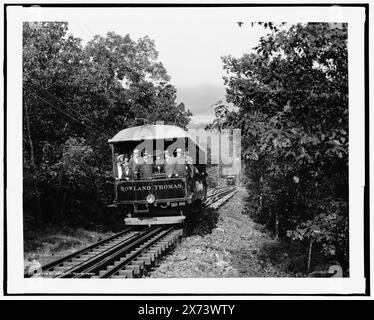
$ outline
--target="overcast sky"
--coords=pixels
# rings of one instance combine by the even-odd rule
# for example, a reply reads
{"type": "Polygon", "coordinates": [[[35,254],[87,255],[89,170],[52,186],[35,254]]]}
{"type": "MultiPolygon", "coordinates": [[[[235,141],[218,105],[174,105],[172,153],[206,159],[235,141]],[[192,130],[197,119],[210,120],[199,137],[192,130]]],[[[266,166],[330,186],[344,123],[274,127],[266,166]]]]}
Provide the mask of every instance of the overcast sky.
{"type": "MultiPolygon", "coordinates": [[[[108,15],[104,11],[102,16],[88,12],[84,15],[70,15],[68,20],[69,24],[69,31],[86,42],[91,39],[97,34],[104,35],[111,30],[121,35],[129,34],[134,40],[147,35],[155,41],[156,48],[159,53],[159,60],[163,63],[171,77],[171,82],[177,89],[186,86],[198,86],[202,84],[209,84],[223,87],[222,77],[224,73],[222,65],[221,56],[230,54],[238,57],[257,45],[259,38],[267,32],[261,27],[250,27],[250,16],[240,14],[238,10],[231,11],[226,8],[117,8],[108,15]],[[240,29],[236,21],[247,21],[240,29]]],[[[213,117],[213,109],[209,114],[213,117]]]]}
{"type": "Polygon", "coordinates": [[[266,32],[260,27],[250,28],[248,23],[240,28],[236,22],[242,21],[241,17],[235,17],[235,15],[225,15],[226,8],[211,8],[207,9],[201,8],[142,8],[118,8],[116,15],[105,16],[98,22],[97,17],[93,18],[88,15],[84,17],[70,18],[69,23],[69,28],[72,33],[86,41],[90,39],[96,34],[104,35],[111,30],[121,35],[129,34],[134,39],[148,35],[151,39],[155,40],[156,47],[159,53],[159,60],[163,62],[171,78],[172,83],[177,86],[192,86],[204,83],[219,85],[223,85],[222,77],[223,71],[220,56],[229,54],[239,56],[248,51],[257,44],[259,37],[266,32]]]}

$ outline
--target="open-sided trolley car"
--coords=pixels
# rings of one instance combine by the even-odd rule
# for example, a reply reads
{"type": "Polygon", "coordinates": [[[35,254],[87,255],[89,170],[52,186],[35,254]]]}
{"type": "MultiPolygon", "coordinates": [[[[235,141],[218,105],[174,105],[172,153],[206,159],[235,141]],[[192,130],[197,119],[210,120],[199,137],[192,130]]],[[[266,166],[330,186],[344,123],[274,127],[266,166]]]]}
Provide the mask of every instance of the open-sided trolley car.
{"type": "Polygon", "coordinates": [[[183,223],[187,215],[197,210],[206,196],[206,158],[205,150],[184,130],[176,126],[168,125],[145,125],[125,129],[117,133],[112,139],[108,140],[112,151],[114,186],[114,200],[111,206],[119,209],[124,216],[125,225],[143,225],[183,223]]]}

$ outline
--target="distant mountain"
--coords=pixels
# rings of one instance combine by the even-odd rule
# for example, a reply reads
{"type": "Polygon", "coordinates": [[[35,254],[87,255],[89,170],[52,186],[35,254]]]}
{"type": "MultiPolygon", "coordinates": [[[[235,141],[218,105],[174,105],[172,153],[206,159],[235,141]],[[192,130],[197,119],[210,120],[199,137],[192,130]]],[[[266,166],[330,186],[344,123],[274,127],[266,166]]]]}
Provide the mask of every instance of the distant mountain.
{"type": "Polygon", "coordinates": [[[192,105],[205,105],[209,106],[215,103],[220,100],[224,100],[225,98],[226,90],[224,86],[221,86],[209,84],[201,84],[196,86],[182,87],[177,87],[177,101],[183,102],[187,105],[191,104],[192,105]]]}
{"type": "Polygon", "coordinates": [[[211,84],[202,84],[194,86],[177,87],[177,102],[183,102],[187,108],[192,112],[194,116],[209,116],[214,117],[214,109],[212,105],[219,101],[225,101],[226,90],[224,86],[220,86],[211,84]]]}
{"type": "Polygon", "coordinates": [[[192,120],[187,126],[188,129],[205,129],[205,128],[208,124],[208,122],[204,123],[205,122],[199,122],[197,123],[192,120]]]}

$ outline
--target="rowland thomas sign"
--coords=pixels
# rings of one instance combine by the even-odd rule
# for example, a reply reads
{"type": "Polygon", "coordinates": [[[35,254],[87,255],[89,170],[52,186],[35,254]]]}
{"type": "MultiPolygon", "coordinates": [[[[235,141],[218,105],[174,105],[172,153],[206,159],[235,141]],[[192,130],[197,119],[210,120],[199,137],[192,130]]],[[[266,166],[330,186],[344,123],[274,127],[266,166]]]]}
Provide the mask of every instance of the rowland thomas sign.
{"type": "Polygon", "coordinates": [[[136,181],[122,181],[117,185],[118,197],[119,201],[146,200],[146,198],[149,194],[153,194],[156,200],[179,198],[184,198],[186,194],[185,189],[186,188],[185,183],[182,179],[169,179],[167,180],[158,180],[136,181]]]}

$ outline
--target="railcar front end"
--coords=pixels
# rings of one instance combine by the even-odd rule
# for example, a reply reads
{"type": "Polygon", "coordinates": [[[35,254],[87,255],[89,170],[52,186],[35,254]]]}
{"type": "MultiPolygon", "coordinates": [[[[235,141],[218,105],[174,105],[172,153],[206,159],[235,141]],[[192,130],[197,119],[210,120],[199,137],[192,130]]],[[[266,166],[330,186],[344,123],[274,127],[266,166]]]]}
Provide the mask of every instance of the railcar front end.
{"type": "Polygon", "coordinates": [[[197,161],[203,149],[182,129],[175,126],[146,125],[122,130],[113,138],[109,140],[112,151],[114,186],[114,200],[111,206],[119,209],[123,216],[126,225],[146,225],[183,223],[188,215],[194,212],[202,203],[206,194],[206,165],[193,161],[187,150],[190,146],[197,154],[197,161]],[[165,153],[165,158],[159,156],[165,153]],[[172,147],[178,143],[178,147],[172,147]],[[127,156],[133,152],[133,156],[127,156]],[[120,163],[125,164],[120,167],[120,163]]]}

